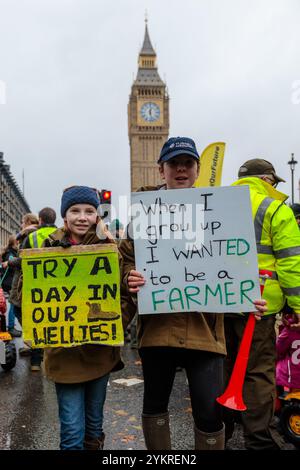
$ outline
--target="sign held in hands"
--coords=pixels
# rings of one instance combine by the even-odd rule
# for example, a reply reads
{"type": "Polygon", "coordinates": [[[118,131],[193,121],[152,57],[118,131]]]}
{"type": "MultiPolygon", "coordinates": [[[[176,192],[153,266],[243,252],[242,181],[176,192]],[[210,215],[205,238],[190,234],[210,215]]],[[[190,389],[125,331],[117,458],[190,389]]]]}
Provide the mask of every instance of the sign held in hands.
{"type": "Polygon", "coordinates": [[[76,246],[65,249],[61,248],[26,249],[21,251],[23,277],[22,302],[23,328],[24,339],[31,340],[34,347],[70,347],[88,343],[106,345],[123,345],[123,333],[120,303],[120,284],[119,263],[117,247],[111,243],[102,245],[76,246]]]}
{"type": "Polygon", "coordinates": [[[136,268],[145,277],[146,282],[138,294],[138,306],[140,314],[152,314],[182,312],[250,312],[254,310],[252,302],[260,297],[256,244],[248,187],[223,187],[219,188],[198,188],[132,193],[132,212],[131,235],[134,239],[136,268]]]}

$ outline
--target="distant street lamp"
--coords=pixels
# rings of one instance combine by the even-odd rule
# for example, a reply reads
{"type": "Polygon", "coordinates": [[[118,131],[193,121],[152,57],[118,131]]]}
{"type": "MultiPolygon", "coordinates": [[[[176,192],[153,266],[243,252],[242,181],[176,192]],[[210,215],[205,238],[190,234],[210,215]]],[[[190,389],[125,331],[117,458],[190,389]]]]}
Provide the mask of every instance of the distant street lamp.
{"type": "Polygon", "coordinates": [[[291,194],[292,204],[294,204],[294,173],[295,167],[298,162],[295,160],[294,159],[294,153],[291,154],[292,157],[290,161],[288,161],[288,165],[290,165],[291,171],[291,181],[292,189],[291,194]]]}

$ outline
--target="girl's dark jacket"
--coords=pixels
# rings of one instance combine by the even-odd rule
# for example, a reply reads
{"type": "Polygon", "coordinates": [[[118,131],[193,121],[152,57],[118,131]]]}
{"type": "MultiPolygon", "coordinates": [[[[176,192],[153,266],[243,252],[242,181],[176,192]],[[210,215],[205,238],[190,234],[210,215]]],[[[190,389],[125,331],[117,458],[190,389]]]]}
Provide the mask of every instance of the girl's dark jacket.
{"type": "MultiPolygon", "coordinates": [[[[14,269],[13,267],[8,265],[7,269],[3,269],[1,272],[1,277],[3,281],[1,286],[5,292],[9,293],[11,289],[14,273],[14,269]]],[[[2,255],[2,262],[8,261],[9,259],[18,257],[17,256],[17,250],[13,248],[8,248],[2,255]]]]}

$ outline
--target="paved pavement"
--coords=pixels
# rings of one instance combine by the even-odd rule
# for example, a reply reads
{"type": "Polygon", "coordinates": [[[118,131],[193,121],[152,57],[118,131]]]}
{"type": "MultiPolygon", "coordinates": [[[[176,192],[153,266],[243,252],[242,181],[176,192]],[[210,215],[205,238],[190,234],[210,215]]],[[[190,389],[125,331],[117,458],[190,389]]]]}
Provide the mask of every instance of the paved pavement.
{"type": "MultiPolygon", "coordinates": [[[[0,449],[59,449],[59,425],[57,415],[57,406],[54,385],[44,377],[42,372],[34,373],[30,371],[30,359],[23,357],[17,359],[16,367],[8,373],[0,370],[1,397],[0,417],[1,422],[0,431],[0,449]]],[[[105,449],[145,449],[140,420],[142,405],[143,385],[141,367],[137,351],[126,346],[123,353],[126,366],[123,370],[111,375],[108,388],[105,409],[104,424],[106,436],[105,449]],[[122,379],[133,379],[128,382],[122,383],[122,379]]],[[[170,419],[173,432],[172,438],[175,449],[193,449],[192,420],[187,386],[184,372],[178,372],[176,378],[170,404],[170,419]]],[[[16,339],[17,348],[22,346],[22,340],[16,339]]]]}

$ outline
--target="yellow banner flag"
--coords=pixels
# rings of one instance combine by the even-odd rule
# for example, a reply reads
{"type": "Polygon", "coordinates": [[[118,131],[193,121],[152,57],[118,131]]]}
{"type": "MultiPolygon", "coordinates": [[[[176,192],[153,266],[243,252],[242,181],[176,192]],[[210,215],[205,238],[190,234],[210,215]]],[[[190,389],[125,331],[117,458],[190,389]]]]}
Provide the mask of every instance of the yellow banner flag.
{"type": "Polygon", "coordinates": [[[50,248],[21,250],[23,279],[22,300],[23,333],[24,339],[32,341],[32,346],[41,348],[48,347],[70,347],[88,343],[106,345],[123,345],[123,333],[120,302],[120,278],[118,253],[116,245],[110,244],[99,245],[75,246],[66,249],[60,247],[50,248]]]}
{"type": "Polygon", "coordinates": [[[202,153],[200,160],[200,173],[194,185],[196,187],[221,186],[222,169],[226,143],[222,142],[212,143],[213,144],[208,145],[202,153]]]}

